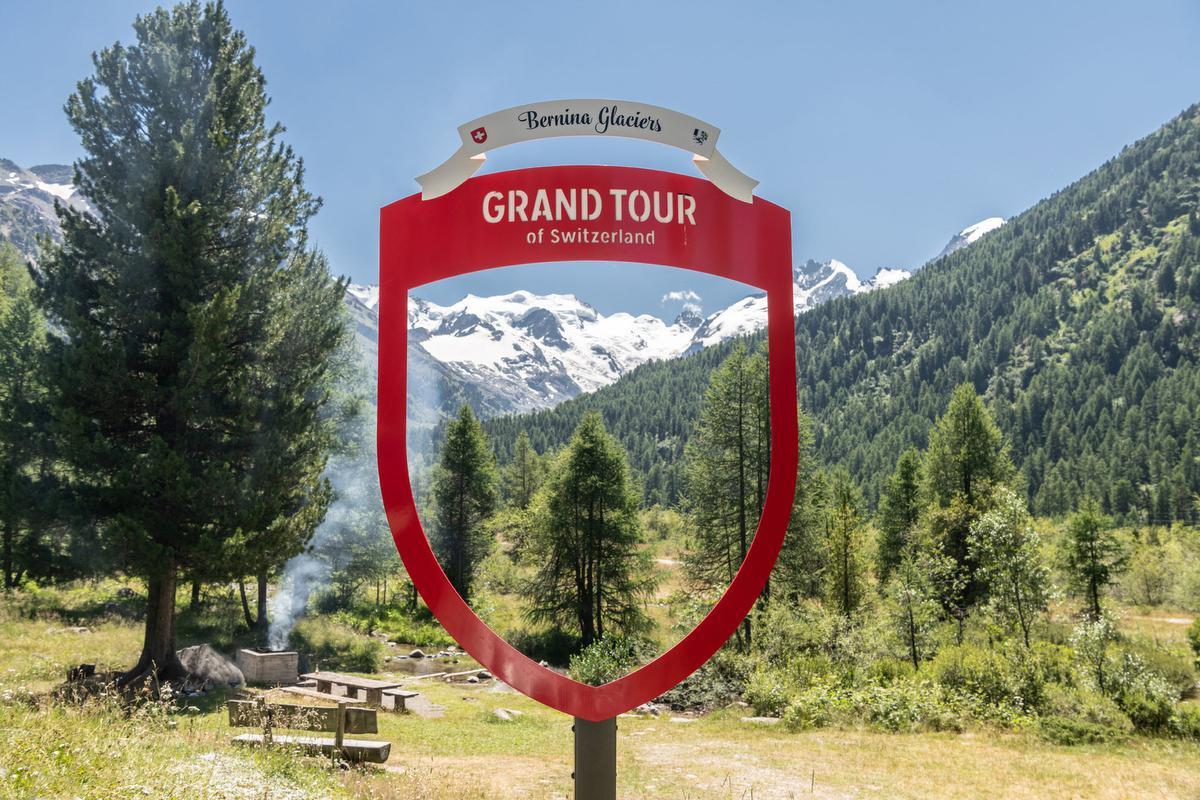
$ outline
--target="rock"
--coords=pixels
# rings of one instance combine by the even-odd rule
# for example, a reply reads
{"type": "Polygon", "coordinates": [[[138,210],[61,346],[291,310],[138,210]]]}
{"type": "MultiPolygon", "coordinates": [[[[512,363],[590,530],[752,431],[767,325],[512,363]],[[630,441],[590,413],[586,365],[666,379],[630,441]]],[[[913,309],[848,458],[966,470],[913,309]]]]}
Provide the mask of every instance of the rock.
{"type": "Polygon", "coordinates": [[[660,712],[658,708],[653,703],[646,703],[634,709],[637,714],[643,714],[655,717],[659,716],[660,712]]]}
{"type": "Polygon", "coordinates": [[[493,678],[492,674],[486,670],[481,670],[477,673],[477,677],[481,680],[489,680],[493,678]]]}
{"type": "Polygon", "coordinates": [[[410,652],[409,658],[418,659],[422,659],[426,657],[426,654],[421,649],[417,648],[410,652]]]}
{"type": "Polygon", "coordinates": [[[207,644],[201,644],[180,650],[177,654],[184,667],[192,677],[214,686],[238,687],[245,684],[244,674],[233,662],[223,656],[207,644]]]}
{"type": "Polygon", "coordinates": [[[776,717],[758,716],[749,716],[745,717],[741,717],[740,721],[744,723],[762,725],[774,725],[780,723],[780,718],[776,717]]]}
{"type": "Polygon", "coordinates": [[[135,593],[133,589],[126,587],[119,588],[116,593],[116,596],[121,599],[130,599],[134,597],[135,593]]]}
{"type": "Polygon", "coordinates": [[[504,708],[498,708],[493,711],[493,716],[500,721],[509,722],[514,721],[517,717],[521,716],[522,712],[516,710],[504,708]]]}
{"type": "Polygon", "coordinates": [[[689,724],[694,723],[697,721],[695,718],[687,717],[670,717],[670,723],[689,724]]]}
{"type": "Polygon", "coordinates": [[[470,676],[466,679],[466,683],[473,684],[477,684],[480,682],[478,676],[470,676]]]}

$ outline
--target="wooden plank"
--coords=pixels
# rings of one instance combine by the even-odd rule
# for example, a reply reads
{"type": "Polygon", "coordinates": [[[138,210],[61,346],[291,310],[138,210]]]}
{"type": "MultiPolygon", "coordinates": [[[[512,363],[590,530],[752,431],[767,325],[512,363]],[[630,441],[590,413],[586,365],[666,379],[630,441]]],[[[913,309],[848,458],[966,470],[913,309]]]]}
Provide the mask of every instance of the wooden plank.
{"type": "MultiPolygon", "coordinates": [[[[376,763],[386,762],[390,754],[391,742],[368,740],[345,740],[339,750],[333,738],[277,735],[269,743],[284,746],[297,747],[306,751],[328,755],[338,752],[349,760],[376,763]]],[[[248,734],[240,734],[232,740],[235,745],[244,746],[262,746],[264,743],[262,734],[248,734]]]]}
{"type": "Polygon", "coordinates": [[[486,671],[485,668],[479,668],[475,669],[467,670],[460,672],[446,673],[442,676],[448,681],[457,677],[465,677],[477,674],[478,673],[486,671]]]}
{"type": "MultiPolygon", "coordinates": [[[[406,713],[406,700],[419,696],[419,693],[400,689],[393,689],[389,690],[384,690],[382,694],[384,698],[392,698],[391,710],[401,713],[406,713]]],[[[386,709],[387,705],[381,700],[381,707],[386,709]]]]}
{"type": "Polygon", "coordinates": [[[339,704],[349,704],[357,702],[356,698],[343,695],[336,695],[302,687],[278,687],[277,691],[285,692],[291,694],[332,702],[339,704]]]}
{"type": "Polygon", "coordinates": [[[353,734],[378,733],[376,709],[358,708],[305,706],[290,704],[260,704],[248,701],[228,701],[230,725],[234,727],[265,727],[277,728],[318,732],[337,732],[339,708],[345,711],[345,732],[353,734]]]}
{"type": "Polygon", "coordinates": [[[444,672],[439,672],[413,676],[407,679],[408,682],[430,679],[445,677],[448,673],[444,672]]]}

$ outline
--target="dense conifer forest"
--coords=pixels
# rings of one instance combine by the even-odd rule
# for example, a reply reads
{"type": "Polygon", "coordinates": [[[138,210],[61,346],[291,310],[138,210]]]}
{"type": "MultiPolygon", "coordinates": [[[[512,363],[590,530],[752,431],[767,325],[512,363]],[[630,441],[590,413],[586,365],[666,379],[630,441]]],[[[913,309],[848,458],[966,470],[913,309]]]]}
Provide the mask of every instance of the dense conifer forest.
{"type": "MultiPolygon", "coordinates": [[[[813,415],[818,454],[826,464],[846,466],[873,503],[902,451],[925,446],[931,423],[959,383],[969,382],[985,399],[1010,444],[1022,488],[1036,514],[1060,515],[1089,495],[1100,498],[1104,512],[1162,523],[1193,518],[1200,481],[1200,420],[1194,408],[1200,389],[1198,314],[1200,308],[1200,106],[1194,106],[1079,181],[1032,207],[977,243],[929,264],[911,279],[883,291],[835,300],[797,318],[800,404],[813,415]]],[[[643,483],[647,502],[676,502],[680,493],[679,458],[709,373],[728,354],[731,343],[676,362],[647,364],[612,386],[535,415],[491,420],[486,426],[503,462],[522,428],[540,452],[563,444],[585,411],[600,410],[609,429],[624,445],[643,483]]]]}

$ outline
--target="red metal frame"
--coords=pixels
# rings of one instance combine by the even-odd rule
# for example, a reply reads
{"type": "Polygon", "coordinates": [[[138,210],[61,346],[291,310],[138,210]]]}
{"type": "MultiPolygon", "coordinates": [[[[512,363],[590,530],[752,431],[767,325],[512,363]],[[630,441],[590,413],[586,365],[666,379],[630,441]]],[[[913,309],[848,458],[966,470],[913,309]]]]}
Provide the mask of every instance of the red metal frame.
{"type": "Polygon", "coordinates": [[[750,204],[732,198],[705,180],[673,173],[623,167],[565,166],[525,169],[476,177],[444,196],[426,201],[416,194],[381,208],[378,458],[384,505],[399,553],[419,593],[451,636],[497,677],[535,700],[571,715],[593,721],[605,720],[659,696],[698,668],[732,635],[761,592],[779,553],[791,511],[797,471],[797,420],[790,217],[785,209],[756,197],[750,204]],[[543,667],[511,646],[481,621],[450,584],[434,555],[417,514],[408,474],[406,440],[407,304],[410,289],[433,281],[497,267],[558,261],[614,261],[663,265],[709,273],[750,284],[767,292],[772,441],[770,478],[764,507],[748,554],[728,589],[700,624],[667,652],[626,676],[599,687],[588,686],[543,667]],[[610,212],[594,222],[485,222],[481,211],[486,192],[523,190],[531,197],[539,189],[594,189],[610,204],[610,188],[687,194],[695,200],[695,225],[657,222],[614,221],[610,212]],[[550,229],[569,229],[655,231],[654,244],[550,242],[550,229]]]}

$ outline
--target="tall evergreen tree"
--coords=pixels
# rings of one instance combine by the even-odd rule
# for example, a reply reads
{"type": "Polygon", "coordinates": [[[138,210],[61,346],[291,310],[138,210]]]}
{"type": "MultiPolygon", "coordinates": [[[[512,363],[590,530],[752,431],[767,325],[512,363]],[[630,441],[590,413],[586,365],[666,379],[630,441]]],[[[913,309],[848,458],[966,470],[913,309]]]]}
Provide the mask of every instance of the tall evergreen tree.
{"type": "MultiPolygon", "coordinates": [[[[704,589],[721,591],[730,584],[746,556],[761,512],[769,463],[769,420],[764,420],[766,412],[766,362],[760,354],[752,356],[739,344],[712,375],[695,429],[685,451],[685,504],[691,532],[691,547],[685,559],[689,579],[704,589]]],[[[737,635],[742,647],[750,644],[751,620],[747,617],[737,635]]]]}
{"type": "Polygon", "coordinates": [[[798,414],[799,444],[796,492],[785,538],[769,583],[771,595],[780,595],[793,602],[801,598],[821,598],[824,590],[825,573],[827,568],[825,541],[827,533],[829,500],[828,483],[814,452],[812,422],[807,414],[800,410],[798,414]]]}
{"type": "Polygon", "coordinates": [[[882,584],[890,579],[892,570],[898,565],[918,534],[921,510],[921,454],[915,449],[911,448],[902,454],[888,482],[880,502],[879,516],[878,575],[882,584]]]}
{"type": "Polygon", "coordinates": [[[540,496],[540,522],[529,545],[527,557],[537,570],[525,589],[530,602],[527,612],[531,620],[576,629],[584,648],[610,634],[637,633],[646,623],[644,608],[654,586],[648,557],[639,548],[642,538],[637,515],[638,497],[630,479],[626,456],[618,443],[606,431],[598,414],[585,414],[565,451],[558,456],[540,496]]]}
{"type": "Polygon", "coordinates": [[[44,453],[42,430],[45,412],[45,392],[41,372],[46,336],[45,323],[33,300],[33,284],[17,250],[6,242],[0,242],[0,535],[2,542],[3,588],[12,589],[26,571],[34,565],[31,558],[35,536],[31,529],[37,524],[38,476],[44,453]]]}
{"type": "MultiPolygon", "coordinates": [[[[134,45],[115,44],[94,56],[95,74],[80,82],[65,108],[87,154],[75,167],[75,184],[99,212],[94,216],[59,206],[64,242],[46,258],[42,301],[62,335],[51,338],[48,370],[60,458],[69,468],[75,496],[122,555],[126,569],[148,581],[148,606],[142,654],[127,681],[154,671],[167,678],[182,669],[174,652],[175,589],[178,575],[217,570],[240,552],[243,538],[278,519],[268,507],[246,502],[248,494],[265,490],[255,470],[274,471],[262,458],[281,457],[277,449],[262,447],[267,427],[296,412],[292,434],[309,429],[325,399],[321,386],[323,345],[303,340],[277,344],[280,293],[296,278],[290,267],[317,258],[306,252],[306,225],[320,202],[303,188],[303,165],[279,139],[283,128],[265,122],[265,82],[244,35],[234,30],[222,5],[192,2],[136,18],[134,45]],[[294,373],[271,376],[277,345],[298,349],[305,357],[287,362],[294,373]]],[[[317,474],[321,447],[299,442],[306,457],[283,456],[294,484],[279,507],[320,509],[322,490],[317,474]]],[[[314,312],[319,332],[292,326],[289,335],[329,340],[322,314],[343,290],[322,271],[313,280],[314,306],[294,313],[314,312]]]]}
{"type": "Polygon", "coordinates": [[[464,599],[469,599],[476,568],[491,548],[492,542],[483,524],[497,505],[497,477],[494,457],[482,428],[469,406],[463,404],[456,418],[448,426],[440,460],[433,478],[433,495],[436,519],[431,543],[451,583],[464,599]]]}
{"type": "Polygon", "coordinates": [[[1077,512],[1069,518],[1067,528],[1067,564],[1073,589],[1084,595],[1087,605],[1087,614],[1093,621],[1101,619],[1102,613],[1102,595],[1128,563],[1128,554],[1108,519],[1101,514],[1098,503],[1088,498],[1077,512]]]}
{"type": "Polygon", "coordinates": [[[980,515],[991,507],[995,491],[1013,477],[1014,471],[1003,436],[986,407],[971,385],[963,383],[954,390],[945,412],[937,421],[930,435],[929,444],[923,463],[926,501],[929,505],[929,519],[936,544],[955,561],[963,589],[961,599],[951,601],[966,607],[978,600],[982,589],[975,577],[976,565],[967,545],[971,526],[980,515]]]}
{"type": "Polygon", "coordinates": [[[517,437],[512,458],[502,471],[502,486],[505,497],[510,506],[522,510],[527,509],[545,476],[545,464],[542,458],[533,448],[526,431],[521,431],[517,437]]]}
{"type": "Polygon", "coordinates": [[[826,597],[831,606],[844,616],[850,617],[859,607],[866,594],[868,574],[864,527],[861,515],[862,499],[848,472],[842,467],[832,472],[826,541],[826,597]]]}

